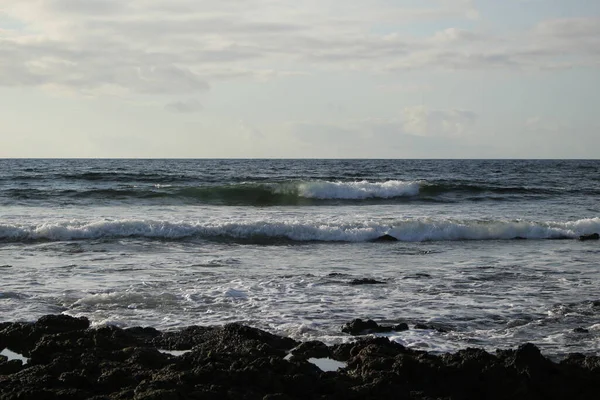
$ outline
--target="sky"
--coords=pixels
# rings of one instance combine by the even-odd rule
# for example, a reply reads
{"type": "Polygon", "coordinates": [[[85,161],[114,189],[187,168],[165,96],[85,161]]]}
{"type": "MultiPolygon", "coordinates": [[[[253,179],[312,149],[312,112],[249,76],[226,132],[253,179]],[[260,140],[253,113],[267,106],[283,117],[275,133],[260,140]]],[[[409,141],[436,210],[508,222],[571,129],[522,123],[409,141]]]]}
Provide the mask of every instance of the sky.
{"type": "Polygon", "coordinates": [[[0,157],[283,158],[599,158],[600,151],[600,0],[169,0],[0,0],[0,157]]]}

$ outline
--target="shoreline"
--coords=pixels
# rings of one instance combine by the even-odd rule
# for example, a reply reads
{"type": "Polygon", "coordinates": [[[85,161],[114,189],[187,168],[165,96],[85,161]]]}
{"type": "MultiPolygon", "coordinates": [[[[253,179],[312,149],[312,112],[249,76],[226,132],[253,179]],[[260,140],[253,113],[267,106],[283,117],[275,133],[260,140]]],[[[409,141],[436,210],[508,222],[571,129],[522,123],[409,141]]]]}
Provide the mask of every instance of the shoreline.
{"type": "Polygon", "coordinates": [[[27,364],[0,355],[0,399],[310,399],[593,399],[600,391],[600,357],[573,353],[556,363],[542,355],[536,346],[528,343],[511,350],[501,350],[491,353],[475,348],[439,355],[409,349],[384,337],[360,338],[352,342],[328,346],[318,341],[300,342],[236,323],[222,326],[192,326],[172,332],[161,332],[153,328],[132,327],[124,329],[112,326],[91,329],[89,320],[62,315],[47,315],[34,322],[0,322],[0,350],[7,348],[28,358],[27,364]]]}

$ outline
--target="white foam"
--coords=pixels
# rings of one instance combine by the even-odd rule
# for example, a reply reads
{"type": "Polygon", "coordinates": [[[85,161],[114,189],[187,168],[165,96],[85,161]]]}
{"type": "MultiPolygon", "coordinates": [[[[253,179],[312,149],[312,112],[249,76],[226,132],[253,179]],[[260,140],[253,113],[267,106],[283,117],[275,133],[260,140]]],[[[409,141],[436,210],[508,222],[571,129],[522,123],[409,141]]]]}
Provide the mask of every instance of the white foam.
{"type": "Polygon", "coordinates": [[[190,352],[193,350],[174,350],[158,349],[159,352],[166,354],[172,355],[177,357],[190,352]]]}
{"type": "Polygon", "coordinates": [[[152,309],[159,306],[177,303],[177,298],[174,294],[166,293],[143,293],[132,291],[100,293],[87,295],[74,302],[72,307],[100,307],[104,306],[119,307],[133,309],[152,309]]]}
{"type": "Polygon", "coordinates": [[[466,219],[428,218],[400,219],[383,223],[372,220],[367,221],[319,219],[308,219],[300,220],[290,217],[274,217],[269,219],[249,220],[233,220],[229,218],[204,222],[168,221],[133,219],[93,221],[76,221],[46,222],[36,225],[0,224],[0,240],[51,240],[56,241],[111,238],[142,237],[172,239],[184,238],[193,236],[206,237],[221,237],[237,239],[250,239],[256,237],[286,238],[296,241],[333,241],[356,242],[372,240],[384,234],[389,234],[402,241],[416,242],[422,241],[476,240],[511,239],[516,238],[535,239],[576,238],[580,235],[600,232],[600,217],[566,222],[541,221],[475,220],[466,219]]]}
{"type": "Polygon", "coordinates": [[[298,186],[298,192],[299,196],[307,198],[326,199],[356,199],[379,198],[389,198],[411,196],[415,196],[419,194],[419,183],[414,181],[405,181],[393,180],[382,182],[370,182],[363,180],[364,181],[346,182],[335,182],[325,181],[300,183],[298,186]]]}

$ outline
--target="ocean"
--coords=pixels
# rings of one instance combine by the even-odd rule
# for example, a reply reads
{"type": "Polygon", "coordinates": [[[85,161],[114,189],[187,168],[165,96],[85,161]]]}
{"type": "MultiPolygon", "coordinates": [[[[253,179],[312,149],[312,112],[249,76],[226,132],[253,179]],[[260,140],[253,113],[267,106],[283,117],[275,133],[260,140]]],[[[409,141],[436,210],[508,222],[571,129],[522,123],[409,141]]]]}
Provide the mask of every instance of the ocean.
{"type": "Polygon", "coordinates": [[[32,321],[43,315],[60,313],[91,318],[93,325],[148,326],[166,330],[192,325],[214,325],[236,321],[301,340],[320,340],[329,344],[352,340],[340,327],[355,318],[372,319],[381,324],[407,322],[411,330],[384,334],[408,347],[439,353],[475,346],[491,350],[533,342],[547,355],[557,357],[572,352],[600,354],[600,242],[578,240],[579,236],[600,233],[600,160],[281,160],[0,159],[0,321],[32,321]],[[399,240],[384,242],[373,241],[384,234],[399,240]],[[379,284],[353,284],[368,277],[379,284]],[[416,324],[427,324],[432,329],[414,329],[416,324]]]}

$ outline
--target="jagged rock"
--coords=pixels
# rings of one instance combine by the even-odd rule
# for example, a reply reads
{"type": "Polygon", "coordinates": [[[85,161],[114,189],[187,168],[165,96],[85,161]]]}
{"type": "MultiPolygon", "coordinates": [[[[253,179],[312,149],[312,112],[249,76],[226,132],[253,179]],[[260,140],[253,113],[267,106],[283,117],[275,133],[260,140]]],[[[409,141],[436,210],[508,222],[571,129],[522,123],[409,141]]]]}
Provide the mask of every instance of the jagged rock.
{"type": "Polygon", "coordinates": [[[421,330],[434,330],[441,333],[446,333],[452,330],[448,327],[437,324],[430,324],[418,323],[414,325],[414,329],[421,330]]]}
{"type": "MultiPolygon", "coordinates": [[[[58,329],[45,322],[36,327],[36,323],[0,324],[0,334],[11,336],[15,331],[26,334],[24,348],[33,355],[32,361],[24,365],[0,356],[0,400],[19,399],[87,399],[98,400],[127,399],[363,399],[488,399],[492,400],[511,399],[595,399],[600,391],[600,357],[573,353],[557,364],[543,356],[534,344],[525,344],[513,350],[499,350],[493,355],[481,349],[469,348],[452,354],[436,355],[409,349],[384,337],[364,337],[352,342],[329,346],[317,341],[301,343],[253,328],[237,324],[214,327],[186,329],[176,332],[161,333],[147,328],[122,329],[114,327],[95,329],[58,329]],[[305,359],[329,357],[348,363],[346,367],[335,372],[323,372],[305,359]],[[191,346],[194,350],[179,357],[160,353],[155,346],[165,344],[176,347],[191,346]],[[293,356],[289,361],[283,357],[292,349],[293,356]]],[[[382,328],[372,321],[360,321],[364,326],[382,328]]],[[[356,319],[353,326],[360,326],[356,319]]]]}
{"type": "Polygon", "coordinates": [[[371,320],[364,321],[361,319],[355,319],[350,322],[345,324],[342,328],[342,332],[351,334],[352,335],[361,335],[373,333],[378,333],[398,331],[404,331],[409,329],[408,325],[405,323],[396,324],[398,325],[388,326],[378,325],[375,321],[371,320]]]}
{"type": "Polygon", "coordinates": [[[78,330],[83,330],[89,328],[90,324],[89,320],[84,317],[77,318],[62,314],[60,315],[50,315],[42,316],[34,325],[35,329],[41,330],[45,333],[60,333],[78,330]]]}
{"type": "Polygon", "coordinates": [[[331,356],[330,351],[328,346],[323,343],[319,341],[310,341],[302,343],[291,351],[292,356],[293,355],[292,359],[324,358],[328,358],[331,356]]]}
{"type": "Polygon", "coordinates": [[[387,282],[380,281],[370,278],[361,278],[357,279],[354,279],[348,283],[351,285],[367,285],[380,284],[384,284],[387,282]]]}
{"type": "Polygon", "coordinates": [[[191,326],[176,332],[165,332],[152,339],[152,344],[165,349],[174,350],[189,350],[202,342],[205,334],[215,329],[212,327],[207,327],[191,326]]]}
{"type": "Polygon", "coordinates": [[[581,333],[585,334],[589,333],[589,330],[581,327],[578,327],[573,330],[574,333],[581,333]]]}

